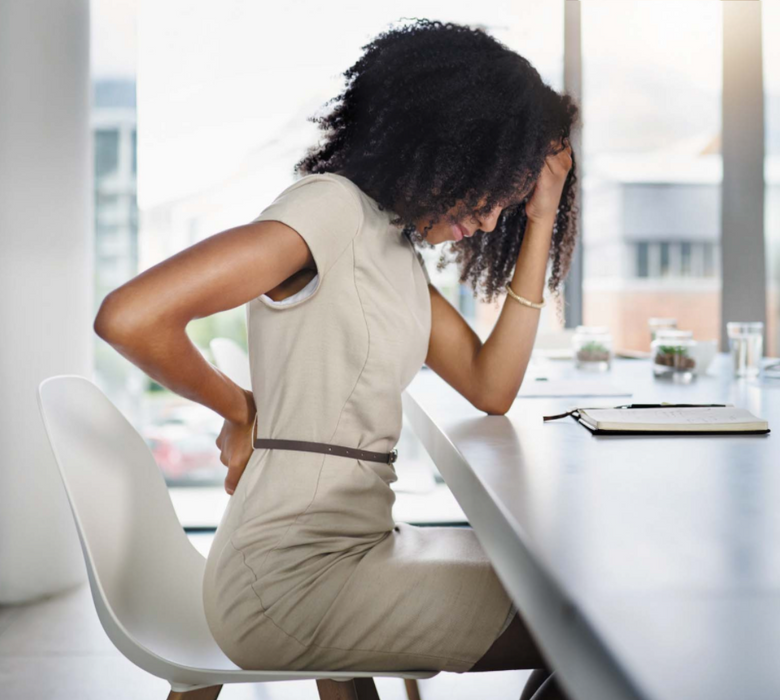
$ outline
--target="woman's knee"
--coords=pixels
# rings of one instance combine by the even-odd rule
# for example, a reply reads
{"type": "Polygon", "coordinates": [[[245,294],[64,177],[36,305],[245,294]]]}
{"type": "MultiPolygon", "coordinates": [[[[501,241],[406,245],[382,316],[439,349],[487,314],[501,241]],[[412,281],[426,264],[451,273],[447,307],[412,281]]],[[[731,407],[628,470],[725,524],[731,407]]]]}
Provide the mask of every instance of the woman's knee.
{"type": "Polygon", "coordinates": [[[476,663],[469,672],[526,669],[547,669],[547,664],[523,620],[518,613],[504,632],[493,643],[486,653],[476,663]]]}

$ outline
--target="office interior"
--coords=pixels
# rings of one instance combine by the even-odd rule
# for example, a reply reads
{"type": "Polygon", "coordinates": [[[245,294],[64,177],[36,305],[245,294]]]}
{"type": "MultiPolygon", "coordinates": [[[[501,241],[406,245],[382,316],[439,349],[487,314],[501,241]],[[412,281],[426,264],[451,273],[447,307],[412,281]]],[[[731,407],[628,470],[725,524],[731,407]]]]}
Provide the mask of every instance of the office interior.
{"type": "MultiPolygon", "coordinates": [[[[215,444],[223,417],[161,386],[94,333],[94,318],[108,293],[166,258],[220,231],[251,220],[293,179],[291,167],[318,135],[309,117],[340,89],[343,72],[373,35],[403,17],[425,17],[479,26],[530,60],[548,84],[575,97],[583,113],[572,140],[580,168],[578,222],[580,237],[563,293],[565,319],[556,315],[554,303],[544,308],[524,387],[504,419],[520,421],[540,384],[551,380],[618,389],[599,398],[619,405],[624,363],[653,383],[658,329],[688,330],[700,367],[684,380],[701,392],[707,381],[760,383],[762,401],[751,401],[749,387],[740,407],[759,413],[780,394],[780,4],[777,0],[515,0],[352,3],[269,3],[124,0],[3,0],[0,8],[0,220],[3,318],[8,332],[0,354],[4,389],[0,481],[0,697],[15,700],[46,698],[161,698],[177,689],[143,668],[109,634],[71,508],[41,411],[39,387],[47,377],[86,377],[131,424],[155,460],[180,527],[195,549],[205,557],[230,497],[224,490],[225,469],[215,444]],[[734,323],[751,323],[754,372],[748,379],[736,377],[734,323]],[[606,341],[609,361],[595,370],[580,363],[588,332],[606,341]]],[[[420,526],[470,527],[472,501],[457,490],[426,441],[419,415],[405,410],[399,448],[394,519],[420,526]]],[[[375,686],[383,700],[519,698],[531,670],[510,670],[468,674],[441,673],[412,680],[376,675],[375,686]]],[[[188,336],[210,363],[235,369],[247,347],[246,311],[240,307],[189,324],[188,336]]],[[[440,249],[422,252],[432,282],[485,342],[502,306],[483,302],[459,279],[455,264],[436,270],[440,249]]],[[[284,700],[321,698],[313,679],[225,683],[219,698],[284,700]]],[[[572,698],[595,698],[598,685],[577,687],[572,672],[565,686],[572,698]]],[[[248,371],[237,368],[234,380],[248,384],[248,371]]],[[[560,404],[597,400],[584,393],[560,404]]],[[[767,547],[780,530],[765,532],[767,547]]],[[[663,697],[640,691],[630,697],[663,697]]]]}

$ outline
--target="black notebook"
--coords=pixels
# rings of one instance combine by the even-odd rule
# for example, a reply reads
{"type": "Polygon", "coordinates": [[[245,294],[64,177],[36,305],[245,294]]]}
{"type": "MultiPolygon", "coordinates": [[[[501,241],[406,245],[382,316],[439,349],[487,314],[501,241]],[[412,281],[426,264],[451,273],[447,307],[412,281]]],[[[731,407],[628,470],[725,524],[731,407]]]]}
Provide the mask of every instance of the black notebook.
{"type": "Polygon", "coordinates": [[[670,404],[652,407],[578,408],[560,416],[571,415],[594,434],[604,435],[651,434],[744,434],[749,435],[766,434],[770,432],[767,422],[746,410],[730,406],[677,406],[670,404]]]}

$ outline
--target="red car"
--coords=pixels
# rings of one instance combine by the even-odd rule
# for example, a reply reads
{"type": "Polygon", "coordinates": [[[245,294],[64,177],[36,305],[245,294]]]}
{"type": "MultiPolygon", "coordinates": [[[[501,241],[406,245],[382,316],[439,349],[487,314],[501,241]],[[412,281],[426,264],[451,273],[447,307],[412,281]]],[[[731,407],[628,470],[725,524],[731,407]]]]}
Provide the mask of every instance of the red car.
{"type": "Polygon", "coordinates": [[[168,483],[199,483],[218,484],[224,479],[219,458],[219,450],[216,445],[217,435],[210,432],[196,431],[180,424],[150,426],[144,433],[144,438],[168,483]]]}

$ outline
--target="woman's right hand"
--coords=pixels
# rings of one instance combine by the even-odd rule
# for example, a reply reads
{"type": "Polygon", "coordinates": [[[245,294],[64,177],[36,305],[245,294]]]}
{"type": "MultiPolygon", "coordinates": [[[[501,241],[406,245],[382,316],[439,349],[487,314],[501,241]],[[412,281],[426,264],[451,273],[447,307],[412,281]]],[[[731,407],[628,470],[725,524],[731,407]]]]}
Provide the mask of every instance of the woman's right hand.
{"type": "Polygon", "coordinates": [[[251,391],[244,390],[248,405],[252,408],[250,421],[246,424],[225,420],[221,431],[216,441],[216,445],[221,450],[220,461],[229,469],[225,482],[225,489],[228,494],[232,495],[254,450],[252,435],[256,410],[253,395],[251,391]]]}
{"type": "Polygon", "coordinates": [[[526,213],[529,221],[554,222],[560,202],[564,185],[573,164],[572,149],[569,141],[565,139],[555,145],[561,149],[552,154],[547,156],[540,175],[535,184],[530,197],[526,205],[526,213]]]}

